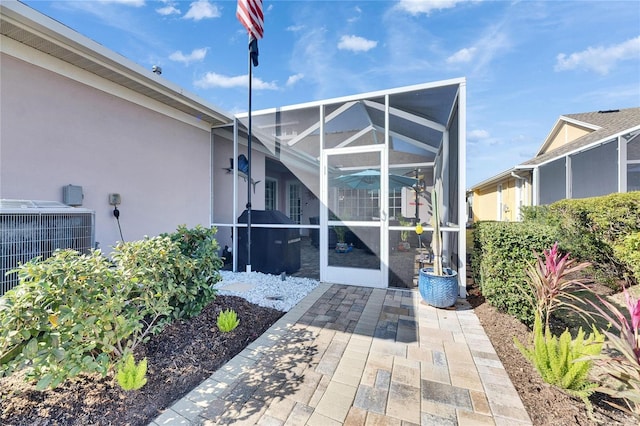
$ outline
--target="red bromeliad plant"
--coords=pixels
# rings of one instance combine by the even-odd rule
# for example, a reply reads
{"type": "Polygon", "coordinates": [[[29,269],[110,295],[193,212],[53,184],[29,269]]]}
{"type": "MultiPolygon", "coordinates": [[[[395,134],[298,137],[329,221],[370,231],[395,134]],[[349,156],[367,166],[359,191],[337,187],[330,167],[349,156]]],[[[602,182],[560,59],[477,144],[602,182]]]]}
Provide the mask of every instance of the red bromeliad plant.
{"type": "Polygon", "coordinates": [[[640,327],[640,301],[632,297],[624,287],[626,306],[630,320],[614,305],[610,302],[597,295],[598,303],[588,299],[585,300],[596,312],[592,312],[609,323],[609,329],[603,332],[607,339],[607,350],[592,359],[596,360],[604,376],[600,386],[596,390],[616,398],[622,398],[628,406],[624,407],[612,402],[608,402],[613,406],[627,412],[640,421],[640,342],[638,338],[638,331],[640,327]]]}
{"type": "Polygon", "coordinates": [[[580,300],[573,292],[579,289],[583,282],[581,278],[572,278],[568,276],[582,270],[591,265],[588,261],[576,265],[575,259],[569,259],[569,252],[562,257],[558,250],[557,241],[551,248],[543,251],[543,258],[534,252],[536,259],[534,264],[528,263],[527,273],[530,285],[533,290],[533,297],[529,292],[523,291],[529,298],[540,316],[545,322],[545,326],[549,326],[550,315],[556,309],[562,307],[569,307],[580,300]]]}

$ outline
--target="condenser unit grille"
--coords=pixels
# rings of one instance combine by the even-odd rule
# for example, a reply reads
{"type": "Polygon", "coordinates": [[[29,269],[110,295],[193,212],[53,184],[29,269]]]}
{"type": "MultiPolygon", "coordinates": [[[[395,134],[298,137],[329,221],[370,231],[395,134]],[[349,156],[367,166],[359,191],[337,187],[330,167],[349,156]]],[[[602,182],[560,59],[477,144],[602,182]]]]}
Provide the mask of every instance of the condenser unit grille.
{"type": "Polygon", "coordinates": [[[2,276],[0,280],[0,296],[18,284],[17,273],[5,274],[19,265],[39,256],[45,259],[51,256],[56,249],[70,248],[86,254],[94,247],[94,213],[90,211],[75,212],[76,209],[69,208],[69,212],[64,211],[50,212],[13,212],[9,213],[0,211],[0,272],[2,276]]]}

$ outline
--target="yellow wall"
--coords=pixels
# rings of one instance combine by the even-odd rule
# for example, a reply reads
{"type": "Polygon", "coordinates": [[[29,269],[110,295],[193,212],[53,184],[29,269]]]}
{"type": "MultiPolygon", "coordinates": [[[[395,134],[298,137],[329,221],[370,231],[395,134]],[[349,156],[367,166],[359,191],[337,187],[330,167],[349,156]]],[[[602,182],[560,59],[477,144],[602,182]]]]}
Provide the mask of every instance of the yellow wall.
{"type": "Polygon", "coordinates": [[[552,138],[550,143],[541,154],[551,151],[559,147],[575,140],[591,132],[592,131],[575,125],[570,123],[563,123],[560,129],[554,137],[552,138]]]}
{"type": "MultiPolygon", "coordinates": [[[[497,220],[508,221],[514,221],[518,220],[518,209],[516,205],[516,178],[509,176],[478,189],[474,190],[472,207],[473,211],[473,221],[497,220]],[[502,183],[502,217],[498,217],[498,185],[502,183]],[[508,208],[505,212],[504,208],[505,204],[508,208]]],[[[531,205],[530,184],[525,184],[521,193],[522,201],[524,205],[531,205]]]]}

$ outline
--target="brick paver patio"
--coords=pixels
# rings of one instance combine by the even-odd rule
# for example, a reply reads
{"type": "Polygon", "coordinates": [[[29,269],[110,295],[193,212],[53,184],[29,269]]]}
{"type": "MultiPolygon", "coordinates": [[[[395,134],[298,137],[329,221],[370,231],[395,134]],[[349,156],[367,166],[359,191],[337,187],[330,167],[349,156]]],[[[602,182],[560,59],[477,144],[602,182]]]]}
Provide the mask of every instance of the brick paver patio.
{"type": "Polygon", "coordinates": [[[531,425],[530,420],[517,393],[476,316],[466,301],[460,300],[454,309],[437,309],[424,304],[416,291],[321,284],[300,303],[286,314],[263,335],[199,386],[156,419],[151,425],[220,425],[224,424],[305,425],[531,425]]]}

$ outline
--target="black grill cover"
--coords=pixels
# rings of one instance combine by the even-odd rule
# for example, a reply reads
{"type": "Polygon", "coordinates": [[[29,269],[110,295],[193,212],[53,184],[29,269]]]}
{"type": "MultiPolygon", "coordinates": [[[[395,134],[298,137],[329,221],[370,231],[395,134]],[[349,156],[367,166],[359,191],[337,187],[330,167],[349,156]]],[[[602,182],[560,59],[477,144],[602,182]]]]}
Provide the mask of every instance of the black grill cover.
{"type": "MultiPolygon", "coordinates": [[[[251,226],[251,266],[254,271],[272,274],[280,274],[284,272],[291,274],[300,270],[300,230],[296,228],[258,228],[251,226]]],[[[296,224],[281,212],[276,210],[263,211],[251,209],[251,224],[296,224]]],[[[247,258],[247,228],[238,228],[238,270],[242,271],[246,270],[247,258]]],[[[239,223],[247,223],[248,213],[246,209],[238,219],[239,223]]]]}

